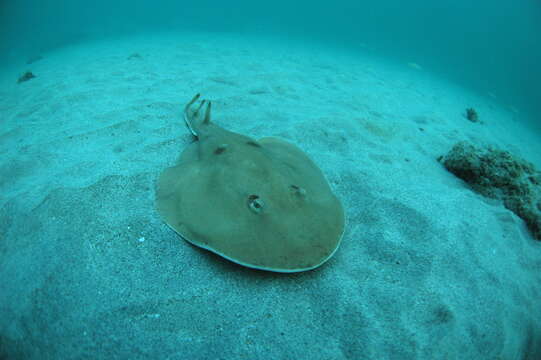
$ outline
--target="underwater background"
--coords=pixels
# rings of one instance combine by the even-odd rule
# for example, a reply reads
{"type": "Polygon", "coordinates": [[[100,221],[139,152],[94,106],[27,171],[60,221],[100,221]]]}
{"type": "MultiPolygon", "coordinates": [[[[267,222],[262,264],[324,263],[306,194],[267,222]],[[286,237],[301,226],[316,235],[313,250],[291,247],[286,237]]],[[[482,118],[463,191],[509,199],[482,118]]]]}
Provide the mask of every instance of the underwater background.
{"type": "Polygon", "coordinates": [[[279,0],[270,2],[201,0],[194,2],[168,0],[156,1],[108,1],[100,0],[91,2],[60,0],[42,1],[2,1],[0,12],[1,30],[0,61],[14,62],[23,57],[71,43],[115,36],[161,31],[205,31],[271,35],[286,40],[321,42],[328,46],[344,47],[357,50],[367,47],[375,55],[419,63],[441,76],[457,81],[482,92],[492,92],[505,102],[528,112],[532,118],[539,119],[541,111],[541,72],[539,65],[541,58],[541,4],[535,0],[512,2],[503,0],[455,1],[435,1],[416,0],[406,3],[400,0],[364,1],[293,1],[279,0]]]}
{"type": "MultiPolygon", "coordinates": [[[[496,1],[281,1],[38,1],[0,1],[0,359],[311,359],[541,360],[541,69],[541,4],[538,0],[496,1]],[[288,165],[297,180],[318,183],[335,205],[317,213],[309,205],[296,217],[272,213],[285,224],[280,236],[258,223],[250,234],[272,251],[281,245],[272,239],[306,238],[305,226],[334,224],[324,251],[313,257],[292,247],[289,267],[272,262],[262,267],[239,250],[221,253],[205,242],[207,232],[215,234],[211,240],[227,249],[225,228],[243,229],[252,209],[265,216],[282,194],[266,201],[257,192],[273,182],[270,176],[253,176],[253,190],[238,190],[250,202],[237,204],[229,194],[246,184],[238,173],[235,181],[211,171],[229,154],[240,154],[238,164],[250,163],[254,152],[236,152],[236,143],[220,144],[204,162],[197,151],[208,139],[194,136],[183,120],[183,107],[198,93],[212,102],[212,124],[249,137],[248,150],[259,151],[279,142],[295,144],[280,152],[298,166],[288,165]],[[165,219],[158,189],[185,199],[189,195],[214,209],[234,202],[241,215],[210,212],[195,217],[188,242],[175,232],[175,203],[165,219]],[[205,176],[195,187],[179,165],[197,164],[205,176]],[[174,174],[160,183],[161,173],[174,174]],[[199,184],[215,184],[208,192],[199,184]]],[[[306,185],[291,186],[308,205],[314,198],[306,185]]],[[[254,169],[273,168],[271,157],[255,161],[254,169]]]]}

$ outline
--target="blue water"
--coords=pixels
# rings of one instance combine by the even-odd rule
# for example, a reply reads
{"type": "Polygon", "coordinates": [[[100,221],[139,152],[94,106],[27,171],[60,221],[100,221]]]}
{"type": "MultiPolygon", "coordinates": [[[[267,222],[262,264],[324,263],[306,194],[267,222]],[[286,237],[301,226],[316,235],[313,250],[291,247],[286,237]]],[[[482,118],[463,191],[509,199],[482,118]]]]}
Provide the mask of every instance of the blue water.
{"type": "Polygon", "coordinates": [[[538,136],[532,136],[514,121],[536,121],[541,129],[541,0],[410,0],[337,1],[159,0],[0,0],[0,359],[130,358],[135,359],[452,359],[540,359],[540,243],[532,239],[522,221],[493,200],[484,201],[435,160],[457,140],[492,140],[541,165],[538,136]],[[192,139],[182,120],[182,105],[201,89],[212,99],[219,124],[251,136],[277,136],[296,141],[320,163],[347,212],[343,245],[330,266],[290,277],[247,270],[188,245],[159,219],[155,206],[154,186],[159,173],[170,166],[192,139]],[[210,46],[197,47],[198,36],[186,36],[180,43],[150,45],[151,36],[110,56],[95,56],[94,49],[110,51],[115,42],[49,55],[67,45],[117,37],[174,31],[210,34],[241,34],[209,40],[268,37],[341,48],[401,63],[402,69],[369,70],[369,60],[352,70],[349,59],[332,68],[340,52],[324,52],[320,62],[277,56],[259,68],[262,46],[234,59],[236,49],[208,64],[203,58],[222,54],[210,46]],[[469,122],[463,114],[470,105],[480,109],[480,123],[469,122]],[[36,79],[24,84],[17,81],[25,70],[35,70],[36,79]],[[430,86],[439,76],[464,86],[453,87],[444,82],[430,86]],[[28,62],[39,55],[47,60],[33,68],[28,62]],[[494,93],[498,97],[486,103],[475,100],[494,93]],[[481,96],[466,90],[461,98],[456,91],[464,87],[477,91],[481,96]],[[173,48],[165,55],[155,49],[173,48]]]}
{"type": "Polygon", "coordinates": [[[186,1],[134,1],[19,0],[0,2],[0,61],[17,62],[26,57],[69,43],[124,34],[170,30],[196,30],[244,33],[256,33],[326,42],[335,45],[358,48],[362,43],[378,54],[408,61],[422,63],[423,67],[482,92],[497,93],[500,100],[530,113],[532,118],[541,118],[541,3],[537,0],[510,1],[506,0],[476,0],[439,1],[425,0],[335,1],[277,0],[269,2],[241,0],[223,1],[210,0],[186,1]]]}

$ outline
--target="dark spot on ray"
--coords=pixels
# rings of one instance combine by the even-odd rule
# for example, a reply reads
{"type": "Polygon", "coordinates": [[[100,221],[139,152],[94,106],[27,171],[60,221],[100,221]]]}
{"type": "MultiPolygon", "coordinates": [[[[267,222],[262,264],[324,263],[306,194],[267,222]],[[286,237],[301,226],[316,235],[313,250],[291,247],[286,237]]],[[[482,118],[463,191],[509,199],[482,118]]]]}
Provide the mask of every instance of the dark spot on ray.
{"type": "Polygon", "coordinates": [[[261,145],[255,142],[251,141],[247,141],[246,144],[252,146],[257,147],[261,147],[261,145]]]}
{"type": "Polygon", "coordinates": [[[220,146],[215,149],[214,154],[221,154],[226,150],[227,146],[220,146]]]}

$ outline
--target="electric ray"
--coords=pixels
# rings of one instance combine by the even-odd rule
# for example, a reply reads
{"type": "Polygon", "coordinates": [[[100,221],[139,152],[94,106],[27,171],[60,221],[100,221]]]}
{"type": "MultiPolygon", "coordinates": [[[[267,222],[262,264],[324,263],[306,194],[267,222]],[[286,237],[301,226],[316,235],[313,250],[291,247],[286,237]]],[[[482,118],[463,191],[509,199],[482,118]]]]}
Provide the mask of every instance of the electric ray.
{"type": "Polygon", "coordinates": [[[184,108],[185,123],[196,138],[182,153],[177,164],[163,171],[158,180],[156,195],[157,210],[168,225],[190,243],[206,249],[243,266],[275,272],[298,272],[316,268],[329,259],[338,248],[344,229],[345,220],[342,205],[334,194],[320,169],[296,146],[278,138],[268,137],[257,140],[224,129],[210,121],[211,101],[203,100],[197,104],[199,97],[198,93],[184,108]]]}

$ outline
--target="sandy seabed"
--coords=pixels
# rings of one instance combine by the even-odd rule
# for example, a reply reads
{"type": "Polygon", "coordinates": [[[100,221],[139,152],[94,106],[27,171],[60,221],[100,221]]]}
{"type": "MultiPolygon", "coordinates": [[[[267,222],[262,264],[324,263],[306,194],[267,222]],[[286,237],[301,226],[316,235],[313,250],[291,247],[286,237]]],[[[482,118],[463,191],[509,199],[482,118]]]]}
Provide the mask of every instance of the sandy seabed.
{"type": "Polygon", "coordinates": [[[401,359],[541,359],[541,242],[534,240],[521,220],[498,202],[482,198],[435,160],[459,141],[496,145],[540,166],[540,135],[526,125],[517,109],[498,102],[495,94],[477,94],[433,75],[419,63],[392,63],[363,52],[352,53],[326,48],[230,35],[200,33],[126,38],[76,45],[43,54],[40,61],[1,71],[0,81],[0,358],[12,359],[401,359]],[[213,120],[224,128],[255,137],[278,136],[298,145],[320,166],[346,210],[346,229],[340,249],[331,260],[316,270],[294,274],[280,274],[244,268],[185,242],[160,219],[153,206],[156,178],[193,139],[181,119],[182,106],[199,92],[213,101],[213,120]],[[469,122],[463,115],[467,106],[476,108],[483,123],[469,122]],[[18,76],[29,70],[37,77],[18,84],[18,76]]]}

